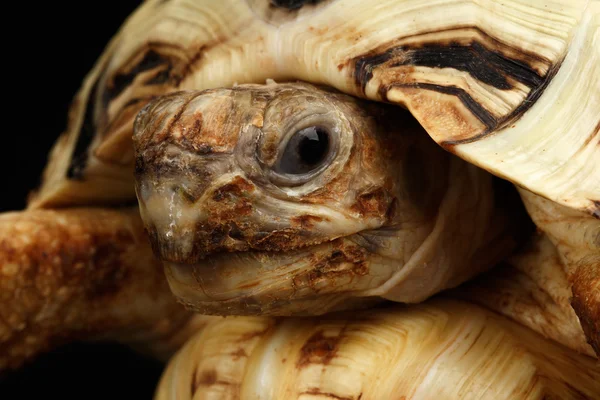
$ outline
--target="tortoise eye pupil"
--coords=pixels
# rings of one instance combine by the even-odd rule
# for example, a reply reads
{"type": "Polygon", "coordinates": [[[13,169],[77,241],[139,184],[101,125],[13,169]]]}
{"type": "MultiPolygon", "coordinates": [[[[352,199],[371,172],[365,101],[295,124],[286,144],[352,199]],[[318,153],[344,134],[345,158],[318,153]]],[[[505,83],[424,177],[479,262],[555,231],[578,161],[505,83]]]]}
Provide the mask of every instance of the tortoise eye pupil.
{"type": "Polygon", "coordinates": [[[280,173],[297,175],[308,173],[320,167],[327,157],[330,150],[330,140],[328,131],[321,127],[313,126],[296,131],[288,142],[279,163],[278,169],[280,173]]]}
{"type": "Polygon", "coordinates": [[[297,133],[297,135],[301,135],[302,137],[298,146],[298,154],[300,159],[305,165],[314,166],[320,163],[325,157],[329,148],[329,138],[327,133],[324,129],[317,127],[311,127],[302,130],[297,133]]]}

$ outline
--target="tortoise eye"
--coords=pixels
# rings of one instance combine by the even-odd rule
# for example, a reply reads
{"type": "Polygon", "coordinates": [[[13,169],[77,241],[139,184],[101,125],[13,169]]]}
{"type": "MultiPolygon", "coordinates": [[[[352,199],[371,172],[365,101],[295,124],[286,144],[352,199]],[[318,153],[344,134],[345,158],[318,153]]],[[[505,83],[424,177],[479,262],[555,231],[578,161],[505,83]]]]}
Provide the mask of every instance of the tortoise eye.
{"type": "Polygon", "coordinates": [[[275,168],[277,173],[291,175],[304,175],[319,169],[329,157],[331,151],[330,136],[329,132],[325,128],[318,126],[312,126],[296,131],[289,139],[275,168]]]}

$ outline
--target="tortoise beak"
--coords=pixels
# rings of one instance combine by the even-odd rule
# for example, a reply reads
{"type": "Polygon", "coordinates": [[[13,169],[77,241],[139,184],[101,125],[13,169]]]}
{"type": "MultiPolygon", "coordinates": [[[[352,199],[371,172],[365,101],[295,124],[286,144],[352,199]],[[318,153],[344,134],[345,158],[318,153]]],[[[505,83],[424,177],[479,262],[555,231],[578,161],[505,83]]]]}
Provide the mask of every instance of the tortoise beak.
{"type": "MultiPolygon", "coordinates": [[[[243,126],[242,112],[230,112],[235,105],[232,94],[224,89],[216,91],[194,92],[180,92],[161,97],[147,105],[137,116],[134,128],[134,147],[136,154],[135,174],[136,180],[136,192],[140,206],[140,210],[155,252],[161,259],[182,262],[191,262],[204,256],[202,249],[194,249],[198,228],[210,213],[204,206],[206,196],[214,196],[215,191],[237,177],[233,152],[239,136],[239,128],[243,126]]],[[[235,243],[226,243],[230,247],[235,247],[235,243]]]]}

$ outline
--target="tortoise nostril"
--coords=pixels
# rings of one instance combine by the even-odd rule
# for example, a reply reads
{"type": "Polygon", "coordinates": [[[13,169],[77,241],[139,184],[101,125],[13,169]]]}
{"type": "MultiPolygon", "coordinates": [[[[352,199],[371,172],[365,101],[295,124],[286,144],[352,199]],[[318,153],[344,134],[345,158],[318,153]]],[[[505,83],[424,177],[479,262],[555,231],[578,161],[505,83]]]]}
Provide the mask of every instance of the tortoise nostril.
{"type": "Polygon", "coordinates": [[[188,203],[194,203],[196,199],[195,198],[191,192],[183,185],[173,185],[171,188],[172,192],[173,192],[181,199],[187,202],[188,203]]]}

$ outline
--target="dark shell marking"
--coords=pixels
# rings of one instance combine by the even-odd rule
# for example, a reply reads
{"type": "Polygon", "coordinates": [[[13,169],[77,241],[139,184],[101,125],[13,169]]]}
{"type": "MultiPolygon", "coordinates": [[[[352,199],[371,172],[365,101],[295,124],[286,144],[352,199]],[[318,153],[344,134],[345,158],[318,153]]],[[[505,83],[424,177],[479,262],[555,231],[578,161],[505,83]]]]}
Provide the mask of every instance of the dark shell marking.
{"type": "MultiPolygon", "coordinates": [[[[169,83],[173,62],[167,57],[160,54],[158,50],[150,48],[145,48],[141,60],[132,66],[119,69],[111,78],[107,80],[105,86],[101,86],[101,82],[105,82],[103,73],[97,78],[87,96],[84,114],[79,131],[75,147],[67,173],[67,178],[80,180],[84,179],[85,171],[90,153],[90,147],[95,135],[101,133],[111,127],[106,120],[106,116],[110,102],[116,98],[128,87],[132,85],[135,79],[139,74],[154,69],[158,70],[157,74],[148,80],[144,85],[156,85],[169,83]],[[101,100],[101,108],[98,107],[98,100],[101,100]]],[[[129,107],[134,106],[140,109],[151,99],[146,96],[141,98],[131,98],[121,109],[121,113],[125,112],[129,107]]],[[[119,119],[120,114],[113,117],[115,121],[119,119]]],[[[136,55],[134,59],[140,57],[136,55]]]]}
{"type": "Polygon", "coordinates": [[[440,93],[452,95],[458,98],[465,107],[480,121],[486,126],[486,133],[496,128],[499,123],[498,119],[496,118],[474,99],[463,89],[453,86],[446,86],[427,83],[410,83],[408,84],[393,84],[381,87],[379,91],[382,98],[386,98],[388,91],[395,87],[415,88],[433,91],[440,93]]]}
{"type": "Polygon", "coordinates": [[[71,159],[67,174],[67,179],[80,180],[84,178],[84,171],[86,167],[89,154],[89,148],[92,142],[96,132],[95,108],[97,95],[99,84],[99,77],[90,90],[85,103],[85,109],[74,150],[71,159]]]}
{"type": "Polygon", "coordinates": [[[324,6],[335,0],[246,0],[248,4],[253,11],[255,16],[268,23],[277,26],[284,23],[296,20],[299,15],[305,15],[322,10],[324,6]]]}
{"type": "Polygon", "coordinates": [[[372,70],[387,62],[389,68],[408,65],[443,68],[452,68],[467,72],[480,81],[502,90],[508,90],[513,88],[507,78],[511,78],[532,87],[540,86],[545,76],[532,65],[537,64],[543,65],[542,69],[550,70],[551,63],[537,55],[507,46],[477,27],[461,27],[418,35],[398,38],[391,43],[384,44],[375,49],[368,54],[355,57],[353,61],[355,81],[364,89],[373,75],[372,70]],[[454,38],[449,41],[437,39],[433,40],[425,38],[429,33],[455,35],[465,32],[472,32],[479,37],[463,39],[454,38]],[[420,36],[425,36],[422,43],[397,43],[412,40],[420,36]]]}
{"type": "Polygon", "coordinates": [[[162,56],[154,50],[151,49],[146,52],[141,60],[126,72],[119,72],[115,74],[107,86],[103,100],[105,105],[118,96],[129,86],[140,73],[156,68],[163,65],[167,65],[167,68],[159,73],[149,81],[151,82],[155,81],[159,76],[162,84],[167,81],[164,77],[166,71],[167,79],[169,71],[173,68],[168,59],[162,56]]]}
{"type": "Polygon", "coordinates": [[[592,211],[592,214],[595,218],[600,219],[600,201],[598,200],[594,200],[592,201],[595,207],[592,211]]]}
{"type": "Polygon", "coordinates": [[[514,88],[506,77],[510,77],[531,87],[539,86],[542,80],[541,76],[529,66],[521,61],[509,58],[498,51],[489,50],[479,42],[475,41],[468,45],[452,42],[448,45],[438,44],[426,44],[421,47],[401,46],[401,50],[408,53],[405,60],[390,66],[410,65],[443,68],[452,68],[467,72],[480,81],[502,90],[508,90],[514,88]]]}
{"type": "Polygon", "coordinates": [[[514,90],[516,81],[530,88],[523,101],[508,114],[498,118],[464,90],[453,85],[446,86],[424,82],[413,81],[399,82],[383,80],[378,90],[379,97],[384,101],[388,101],[387,94],[394,87],[416,88],[439,92],[457,97],[467,110],[483,123],[485,131],[474,136],[463,139],[443,142],[441,146],[448,146],[475,141],[517,120],[535,103],[554,76],[560,66],[560,62],[555,65],[535,54],[508,46],[476,27],[462,27],[448,30],[398,38],[391,43],[387,43],[367,53],[349,60],[350,72],[362,95],[377,69],[385,70],[404,67],[450,68],[469,73],[476,80],[500,90],[514,90]],[[454,38],[450,40],[428,39],[428,35],[445,33],[454,38]],[[459,38],[454,36],[464,32],[474,33],[473,37],[459,38]],[[415,43],[415,39],[423,35],[423,42],[415,43]]]}
{"type": "Polygon", "coordinates": [[[296,10],[302,8],[304,5],[309,4],[314,5],[319,3],[324,0],[269,0],[272,7],[284,8],[288,10],[296,10]]]}
{"type": "Polygon", "coordinates": [[[297,368],[302,368],[312,364],[318,364],[327,365],[335,356],[340,342],[343,336],[344,328],[336,336],[326,336],[323,331],[319,331],[314,334],[308,339],[300,350],[300,356],[296,363],[297,368]]]}
{"type": "Polygon", "coordinates": [[[96,80],[85,101],[85,109],[75,148],[67,174],[68,179],[83,180],[91,151],[90,146],[96,134],[107,136],[118,129],[123,123],[130,123],[131,118],[150,101],[158,96],[176,89],[182,81],[191,71],[191,66],[198,61],[205,50],[207,46],[202,46],[192,54],[187,54],[186,50],[175,44],[152,42],[135,53],[123,65],[113,72],[107,72],[106,65],[102,68],[102,72],[96,80]],[[108,116],[108,110],[111,102],[118,98],[130,87],[147,87],[152,86],[150,95],[146,89],[142,94],[132,89],[127,100],[114,116],[108,116]],[[142,82],[135,82],[140,74],[149,74],[142,82]]]}

